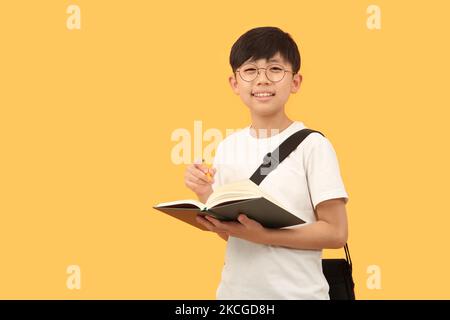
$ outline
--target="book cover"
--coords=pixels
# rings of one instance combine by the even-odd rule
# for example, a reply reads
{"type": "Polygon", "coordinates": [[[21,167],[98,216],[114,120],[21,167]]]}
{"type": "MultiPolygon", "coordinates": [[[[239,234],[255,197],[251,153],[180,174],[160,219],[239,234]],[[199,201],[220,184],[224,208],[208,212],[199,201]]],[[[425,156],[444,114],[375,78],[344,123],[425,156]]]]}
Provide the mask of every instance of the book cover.
{"type": "Polygon", "coordinates": [[[210,215],[222,221],[237,221],[238,214],[246,214],[248,217],[257,221],[267,228],[281,228],[306,223],[304,221],[284,208],[274,199],[249,180],[244,180],[217,188],[210,196],[206,204],[190,199],[161,203],[153,207],[153,208],[180,220],[203,230],[207,230],[195,220],[197,215],[210,215]]]}

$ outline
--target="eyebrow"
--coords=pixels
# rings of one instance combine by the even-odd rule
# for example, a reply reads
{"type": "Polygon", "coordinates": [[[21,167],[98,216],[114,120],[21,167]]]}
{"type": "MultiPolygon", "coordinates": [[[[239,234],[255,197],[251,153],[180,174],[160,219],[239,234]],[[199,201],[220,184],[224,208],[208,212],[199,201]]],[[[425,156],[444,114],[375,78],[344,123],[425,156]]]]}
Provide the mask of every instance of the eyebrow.
{"type": "MultiPolygon", "coordinates": [[[[281,60],[274,58],[271,59],[267,61],[269,62],[273,62],[280,63],[281,65],[282,61],[281,60]]],[[[253,63],[257,60],[250,60],[248,61],[246,62],[248,63],[253,63]]]]}

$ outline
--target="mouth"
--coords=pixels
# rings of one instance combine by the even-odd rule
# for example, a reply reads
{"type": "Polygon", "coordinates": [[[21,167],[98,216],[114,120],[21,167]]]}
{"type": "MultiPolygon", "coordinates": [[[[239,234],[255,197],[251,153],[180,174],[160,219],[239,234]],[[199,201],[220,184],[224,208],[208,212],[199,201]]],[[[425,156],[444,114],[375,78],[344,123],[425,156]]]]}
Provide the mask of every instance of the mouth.
{"type": "Polygon", "coordinates": [[[275,93],[271,92],[252,92],[251,95],[258,101],[267,101],[271,99],[272,99],[273,96],[275,96],[275,93]]]}

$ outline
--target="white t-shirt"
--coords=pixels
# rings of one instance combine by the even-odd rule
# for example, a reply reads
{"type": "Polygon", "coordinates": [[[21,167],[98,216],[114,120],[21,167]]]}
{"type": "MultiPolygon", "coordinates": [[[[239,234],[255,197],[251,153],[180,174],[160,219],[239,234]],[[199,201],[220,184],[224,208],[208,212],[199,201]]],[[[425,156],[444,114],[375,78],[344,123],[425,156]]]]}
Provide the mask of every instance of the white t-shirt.
{"type": "MultiPolygon", "coordinates": [[[[328,291],[329,287],[322,271],[322,250],[302,250],[276,246],[258,244],[230,236],[227,243],[225,262],[222,272],[221,281],[216,293],[217,299],[329,299],[328,291]]],[[[283,162],[262,181],[260,188],[283,204],[285,208],[308,223],[316,221],[308,190],[308,183],[314,210],[321,201],[337,198],[344,198],[348,202],[348,196],[342,181],[337,157],[333,147],[327,138],[317,133],[311,133],[283,162]]],[[[306,128],[302,122],[293,122],[289,127],[267,138],[256,138],[249,126],[228,136],[218,145],[213,165],[217,169],[213,190],[221,185],[249,178],[262,162],[265,155],[275,149],[283,141],[296,131],[306,128]]]]}

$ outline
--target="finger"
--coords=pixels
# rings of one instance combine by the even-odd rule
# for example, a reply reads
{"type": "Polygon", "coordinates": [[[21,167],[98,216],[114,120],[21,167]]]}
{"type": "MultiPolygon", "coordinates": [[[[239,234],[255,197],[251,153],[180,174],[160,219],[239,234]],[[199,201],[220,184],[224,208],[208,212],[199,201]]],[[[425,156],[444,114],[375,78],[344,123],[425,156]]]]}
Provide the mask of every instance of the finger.
{"type": "Polygon", "coordinates": [[[207,164],[206,166],[203,160],[201,164],[194,164],[194,168],[196,168],[201,171],[207,176],[208,180],[208,181],[213,182],[213,177],[216,171],[216,170],[211,167],[210,168],[207,164]]]}
{"type": "Polygon", "coordinates": [[[252,224],[253,220],[249,218],[244,214],[240,214],[238,217],[238,221],[245,226],[248,226],[252,224]]]}
{"type": "Polygon", "coordinates": [[[204,182],[204,184],[209,184],[209,182],[207,176],[202,172],[197,169],[195,169],[193,170],[188,172],[186,175],[192,182],[196,182],[201,183],[199,182],[204,182]]]}
{"type": "Polygon", "coordinates": [[[208,230],[213,231],[214,231],[215,227],[214,225],[202,217],[201,216],[197,216],[196,218],[197,222],[198,222],[207,228],[208,230]]]}
{"type": "Polygon", "coordinates": [[[197,168],[193,168],[193,169],[189,171],[191,175],[200,181],[200,180],[205,182],[208,183],[210,182],[207,177],[206,174],[208,172],[206,169],[206,172],[202,170],[197,168]]]}
{"type": "Polygon", "coordinates": [[[197,218],[200,223],[201,223],[211,231],[213,232],[220,233],[227,233],[227,231],[216,227],[215,225],[206,219],[204,219],[208,216],[205,216],[197,215],[197,218]]]}
{"type": "Polygon", "coordinates": [[[216,175],[216,169],[214,168],[210,168],[209,167],[208,172],[210,175],[213,180],[215,173],[216,175]]]}
{"type": "Polygon", "coordinates": [[[193,167],[201,171],[206,174],[207,173],[209,168],[205,164],[201,163],[197,164],[194,164],[193,167]]]}
{"type": "Polygon", "coordinates": [[[204,217],[210,222],[218,229],[222,230],[226,230],[226,226],[222,224],[223,223],[219,220],[211,216],[207,215],[204,217]]]}
{"type": "Polygon", "coordinates": [[[195,190],[199,188],[203,188],[209,185],[203,182],[199,183],[198,182],[187,179],[186,178],[185,183],[186,185],[193,190],[195,190]]]}
{"type": "Polygon", "coordinates": [[[211,168],[202,161],[200,162],[202,163],[193,163],[192,167],[192,171],[201,171],[204,175],[209,183],[214,183],[214,179],[213,177],[216,171],[215,169],[211,168]]]}
{"type": "Polygon", "coordinates": [[[242,227],[242,224],[240,222],[232,221],[220,221],[222,228],[227,230],[230,231],[232,229],[242,227]]]}
{"type": "Polygon", "coordinates": [[[213,183],[214,181],[213,172],[211,168],[208,168],[205,174],[205,175],[207,178],[209,183],[213,183]]]}
{"type": "Polygon", "coordinates": [[[238,219],[238,221],[245,221],[243,222],[247,221],[247,216],[244,214],[239,214],[238,219]]]}

